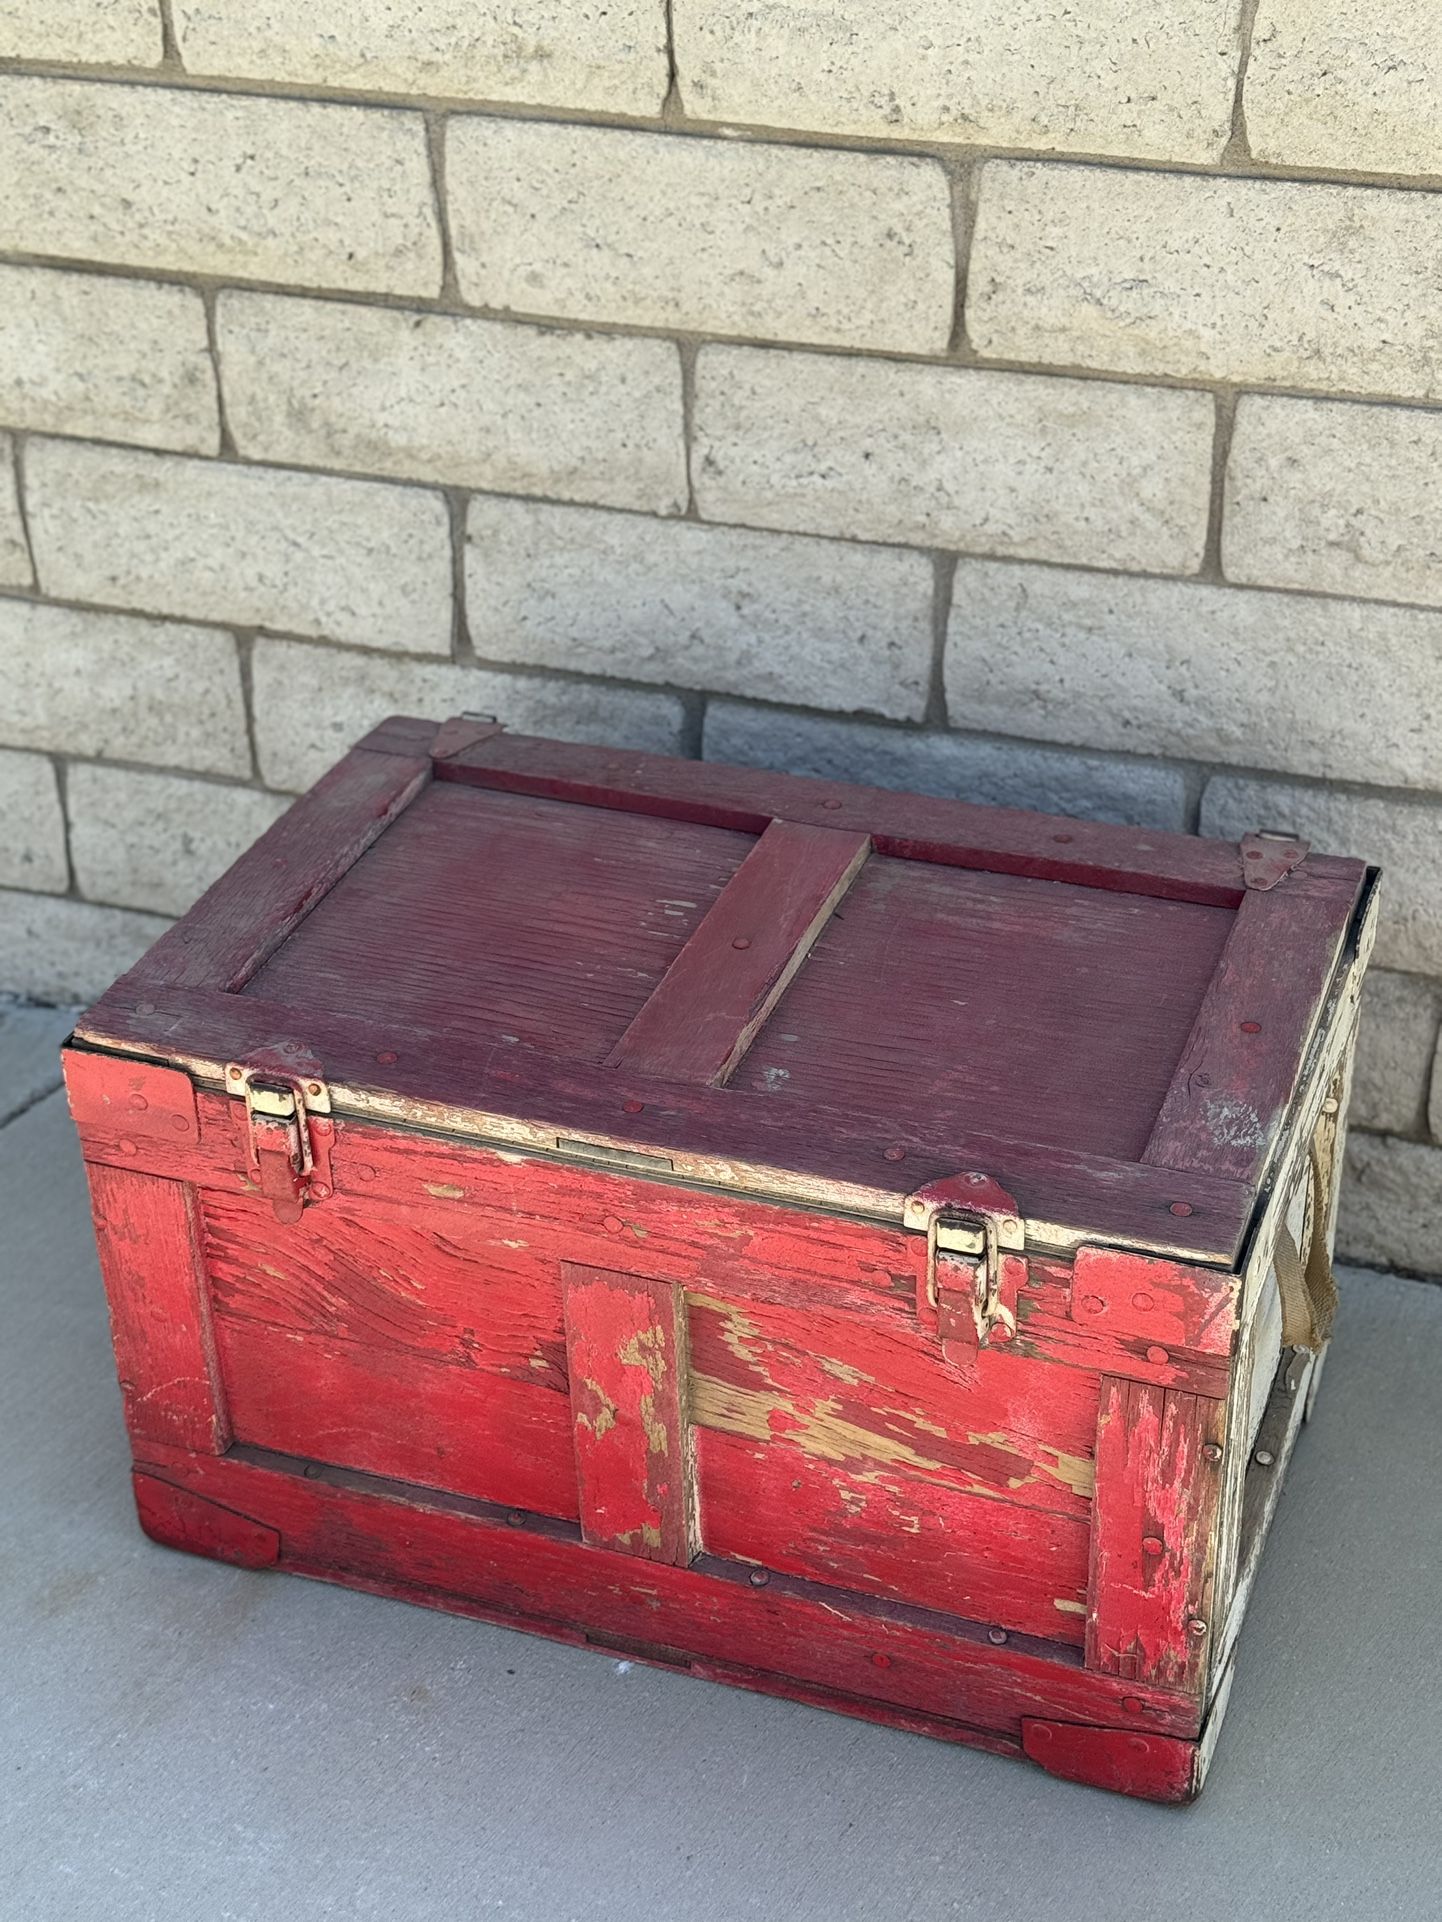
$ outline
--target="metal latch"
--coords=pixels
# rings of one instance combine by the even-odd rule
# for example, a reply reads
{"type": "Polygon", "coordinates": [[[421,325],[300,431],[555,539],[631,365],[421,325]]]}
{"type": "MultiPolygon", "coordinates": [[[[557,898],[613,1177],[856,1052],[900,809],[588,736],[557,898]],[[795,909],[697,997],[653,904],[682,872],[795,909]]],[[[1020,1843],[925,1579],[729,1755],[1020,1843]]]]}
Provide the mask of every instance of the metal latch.
{"type": "Polygon", "coordinates": [[[1014,1199],[983,1173],[962,1173],[907,1195],[903,1204],[903,1225],[925,1232],[927,1238],[923,1277],[918,1286],[918,1322],[937,1331],[947,1359],[962,1360],[976,1347],[1005,1344],[1015,1336],[1018,1291],[1026,1275],[1023,1222],[1014,1199]]]}
{"type": "Polygon", "coordinates": [[[316,1076],[294,1076],[265,1067],[229,1064],[226,1069],[226,1091],[244,1100],[249,1179],[271,1203],[276,1218],[284,1223],[298,1221],[305,1203],[326,1200],[333,1192],[330,1153],[334,1127],[328,1085],[316,1076]]]}

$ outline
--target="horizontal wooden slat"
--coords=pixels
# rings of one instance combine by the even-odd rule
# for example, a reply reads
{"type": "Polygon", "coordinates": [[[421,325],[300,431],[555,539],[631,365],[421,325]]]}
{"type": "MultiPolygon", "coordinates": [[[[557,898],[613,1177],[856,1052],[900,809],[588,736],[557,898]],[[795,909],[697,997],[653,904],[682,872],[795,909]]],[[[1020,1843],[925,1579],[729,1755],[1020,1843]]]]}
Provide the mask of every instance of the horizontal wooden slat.
{"type": "Polygon", "coordinates": [[[476,1368],[459,1367],[389,1347],[304,1335],[219,1312],[215,1316],[217,1346],[236,1440],[284,1453],[570,1519],[577,1513],[569,1404],[566,1394],[476,1368]]]}
{"type": "Polygon", "coordinates": [[[670,966],[664,978],[608,1056],[606,1065],[680,1082],[721,1085],[729,1078],[866,858],[870,843],[865,835],[774,821],[764,832],[670,966]]]}
{"type": "Polygon", "coordinates": [[[703,1428],[695,1434],[701,1535],[707,1551],[826,1583],[995,1624],[1005,1629],[1080,1646],[1084,1638],[1089,1529],[1087,1520],[964,1493],[947,1484],[898,1469],[856,1470],[815,1458],[781,1436],[765,1442],[703,1428]]]}
{"type": "Polygon", "coordinates": [[[250,997],[124,981],[83,1018],[76,1032],[86,1043],[163,1056],[217,1086],[225,1064],[290,1038],[320,1058],[341,1111],[555,1152],[560,1141],[594,1140],[652,1158],[657,1173],[897,1221],[906,1194],[965,1169],[982,1168],[1012,1194],[1028,1220],[1072,1240],[1099,1239],[1230,1265],[1250,1221],[1254,1196],[1243,1184],[1001,1139],[981,1132],[928,1141],[925,1116],[872,1117],[820,1106],[808,1107],[805,1128],[767,1097],[643,1079],[632,1086],[613,1070],[562,1062],[523,1048],[458,1044],[452,1036],[409,1033],[395,1060],[378,1060],[374,1024],[331,1015],[310,1017],[298,1035],[292,1011],[250,997]]]}
{"type": "Polygon", "coordinates": [[[751,1584],[746,1567],[707,1557],[689,1569],[653,1563],[587,1545],[555,1523],[510,1528],[501,1516],[458,1500],[342,1476],[305,1477],[302,1466],[255,1462],[236,1455],[210,1462],[156,1450],[150,1471],[276,1530],[282,1540],[279,1565],[555,1632],[567,1639],[661,1644],[708,1661],[735,1663],[829,1689],[1015,1734],[1024,1715],[1194,1735],[1200,1723],[1200,1699],[1088,1672],[1074,1649],[1019,1637],[999,1648],[984,1627],[775,1574],[764,1587],[751,1584]]]}
{"type": "MultiPolygon", "coordinates": [[[[501,734],[438,767],[436,778],[759,832],[777,818],[870,834],[878,853],[1163,897],[1235,906],[1243,893],[1240,852],[1230,843],[1159,831],[1136,829],[748,769],[501,734]]],[[[1360,864],[1312,858],[1313,873],[1360,872],[1360,864]]]]}

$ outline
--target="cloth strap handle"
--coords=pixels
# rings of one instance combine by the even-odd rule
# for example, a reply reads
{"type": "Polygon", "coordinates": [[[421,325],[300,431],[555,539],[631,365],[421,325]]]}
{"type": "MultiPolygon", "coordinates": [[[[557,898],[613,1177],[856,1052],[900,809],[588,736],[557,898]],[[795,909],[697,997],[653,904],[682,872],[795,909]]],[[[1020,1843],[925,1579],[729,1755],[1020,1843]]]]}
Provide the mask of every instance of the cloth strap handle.
{"type": "Polygon", "coordinates": [[[1285,1346],[1316,1351],[1325,1345],[1331,1334],[1339,1298],[1328,1245],[1327,1229],[1330,1218],[1330,1196],[1328,1179],[1315,1140],[1309,1154],[1309,1203],[1310,1227],[1305,1263],[1285,1219],[1278,1233],[1274,1259],[1283,1316],[1282,1341],[1285,1346]]]}

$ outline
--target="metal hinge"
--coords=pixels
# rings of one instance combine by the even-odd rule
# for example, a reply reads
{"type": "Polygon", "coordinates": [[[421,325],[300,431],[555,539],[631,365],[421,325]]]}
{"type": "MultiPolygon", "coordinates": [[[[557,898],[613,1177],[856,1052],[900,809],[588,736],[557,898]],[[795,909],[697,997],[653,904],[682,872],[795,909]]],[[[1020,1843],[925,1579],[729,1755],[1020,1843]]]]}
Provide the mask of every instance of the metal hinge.
{"type": "Polygon", "coordinates": [[[1008,1342],[1015,1336],[1018,1291],[1026,1275],[1024,1228],[1015,1200],[984,1174],[964,1172],[907,1195],[903,1204],[903,1224],[926,1233],[926,1255],[917,1298],[918,1321],[937,1332],[947,1358],[960,1361],[975,1348],[1008,1342]]]}
{"type": "Polygon", "coordinates": [[[317,1076],[297,1076],[265,1067],[228,1064],[225,1079],[226,1091],[244,1101],[249,1179],[271,1203],[276,1218],[284,1223],[298,1220],[305,1204],[328,1199],[333,1191],[330,1154],[334,1128],[328,1085],[317,1076]]]}
{"type": "Polygon", "coordinates": [[[1301,838],[1279,830],[1258,830],[1244,835],[1240,843],[1244,886],[1250,890],[1266,891],[1272,889],[1299,865],[1310,851],[1310,844],[1301,838]]]}

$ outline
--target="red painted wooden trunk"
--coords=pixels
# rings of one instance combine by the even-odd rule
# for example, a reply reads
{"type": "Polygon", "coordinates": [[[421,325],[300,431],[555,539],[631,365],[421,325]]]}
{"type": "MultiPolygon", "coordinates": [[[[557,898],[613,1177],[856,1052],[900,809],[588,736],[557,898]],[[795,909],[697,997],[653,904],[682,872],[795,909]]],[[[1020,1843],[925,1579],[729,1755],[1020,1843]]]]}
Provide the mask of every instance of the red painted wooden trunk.
{"type": "Polygon", "coordinates": [[[416,1600],[1034,1760],[1059,1775],[1168,1801],[1195,1794],[1214,1738],[1247,1589],[1325,1333],[1330,1191],[1373,899],[1367,871],[1272,837],[1230,845],[507,735],[489,724],[395,720],[379,728],[293,808],[79,1024],[65,1063],[89,1171],[143,1525],[158,1541],[254,1568],[281,1568],[416,1600]]]}

